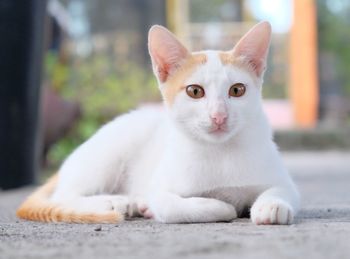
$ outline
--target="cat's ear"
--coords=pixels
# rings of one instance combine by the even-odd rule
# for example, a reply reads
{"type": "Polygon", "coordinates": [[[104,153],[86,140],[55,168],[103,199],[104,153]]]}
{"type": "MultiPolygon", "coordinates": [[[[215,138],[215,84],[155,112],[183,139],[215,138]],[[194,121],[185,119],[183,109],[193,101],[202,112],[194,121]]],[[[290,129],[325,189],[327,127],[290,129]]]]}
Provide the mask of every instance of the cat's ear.
{"type": "Polygon", "coordinates": [[[269,22],[265,21],[257,24],[249,31],[244,35],[232,50],[234,57],[242,60],[250,66],[258,77],[262,76],[265,70],[266,66],[266,61],[268,53],[271,37],[271,26],[269,22]]]}
{"type": "Polygon", "coordinates": [[[149,52],[151,57],[153,69],[160,82],[165,82],[170,75],[179,67],[181,63],[189,54],[188,50],[182,45],[170,31],[163,27],[158,25],[153,25],[149,31],[148,40],[148,44],[149,52]]]}

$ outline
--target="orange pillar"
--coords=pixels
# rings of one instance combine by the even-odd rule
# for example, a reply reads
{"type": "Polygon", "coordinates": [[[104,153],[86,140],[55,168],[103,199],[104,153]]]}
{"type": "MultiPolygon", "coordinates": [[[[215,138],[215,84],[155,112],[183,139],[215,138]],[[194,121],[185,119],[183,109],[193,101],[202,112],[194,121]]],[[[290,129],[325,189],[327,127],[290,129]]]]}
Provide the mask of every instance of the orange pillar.
{"type": "Polygon", "coordinates": [[[291,73],[290,76],[290,95],[293,105],[295,122],[297,126],[305,128],[311,128],[317,125],[318,111],[318,105],[319,95],[318,88],[317,47],[317,24],[316,5],[315,0],[294,0],[294,19],[291,31],[290,44],[291,73]]]}

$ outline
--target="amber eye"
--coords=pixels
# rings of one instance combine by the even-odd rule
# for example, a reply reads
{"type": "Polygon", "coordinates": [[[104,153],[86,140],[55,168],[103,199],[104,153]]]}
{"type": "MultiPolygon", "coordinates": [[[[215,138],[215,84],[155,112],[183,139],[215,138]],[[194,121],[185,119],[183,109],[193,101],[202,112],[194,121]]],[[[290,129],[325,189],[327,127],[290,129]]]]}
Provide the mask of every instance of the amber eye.
{"type": "Polygon", "coordinates": [[[186,92],[191,98],[195,98],[196,99],[201,98],[203,97],[205,93],[203,88],[201,86],[197,85],[190,85],[186,87],[186,92]]]}
{"type": "Polygon", "coordinates": [[[246,89],[245,85],[241,83],[237,83],[233,85],[232,85],[230,89],[229,90],[229,95],[233,97],[240,97],[245,94],[246,89]]]}

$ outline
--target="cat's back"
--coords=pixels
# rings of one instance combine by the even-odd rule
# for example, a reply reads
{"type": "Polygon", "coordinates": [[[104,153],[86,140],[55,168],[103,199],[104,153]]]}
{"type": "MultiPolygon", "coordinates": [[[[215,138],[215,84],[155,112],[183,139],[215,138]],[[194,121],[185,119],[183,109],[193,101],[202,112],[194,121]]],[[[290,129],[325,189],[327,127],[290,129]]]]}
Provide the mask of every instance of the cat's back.
{"type": "MultiPolygon", "coordinates": [[[[139,174],[140,168],[144,169],[151,158],[160,153],[160,149],[163,147],[161,139],[164,126],[165,116],[163,109],[156,106],[150,107],[143,107],[117,117],[103,126],[90,138],[80,146],[68,157],[59,170],[61,182],[68,182],[75,177],[81,177],[74,172],[84,172],[85,178],[89,173],[99,172],[99,179],[104,179],[110,175],[114,175],[119,174],[118,178],[125,173],[130,175],[139,174]]],[[[109,188],[114,189],[114,185],[109,188]]]]}
{"type": "Polygon", "coordinates": [[[153,133],[163,126],[164,122],[165,115],[164,111],[162,107],[157,105],[152,105],[139,108],[130,112],[117,117],[108,124],[107,124],[114,133],[118,133],[118,135],[123,136],[124,141],[133,141],[140,142],[147,141],[153,133]]]}
{"type": "Polygon", "coordinates": [[[147,195],[150,180],[159,162],[160,158],[164,152],[166,140],[168,139],[169,127],[164,108],[156,106],[146,107],[136,110],[117,118],[112,122],[116,128],[122,127],[125,132],[121,133],[119,129],[119,131],[123,137],[121,141],[125,142],[125,151],[124,153],[127,166],[127,182],[124,190],[132,196],[147,195]]]}
{"type": "Polygon", "coordinates": [[[105,157],[110,157],[111,161],[118,157],[123,160],[129,159],[129,157],[134,155],[140,148],[152,140],[154,133],[158,131],[164,123],[165,114],[162,108],[155,106],[143,107],[119,116],[114,119],[103,126],[88,140],[84,143],[68,158],[66,162],[70,162],[70,160],[77,160],[72,158],[86,154],[86,155],[98,153],[105,157]]]}

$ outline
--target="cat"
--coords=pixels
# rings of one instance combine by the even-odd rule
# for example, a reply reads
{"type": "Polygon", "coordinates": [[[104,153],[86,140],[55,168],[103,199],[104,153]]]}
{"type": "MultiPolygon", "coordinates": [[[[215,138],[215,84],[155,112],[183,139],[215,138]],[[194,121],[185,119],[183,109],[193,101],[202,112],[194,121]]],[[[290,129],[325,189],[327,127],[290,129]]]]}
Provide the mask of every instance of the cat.
{"type": "Polygon", "coordinates": [[[150,28],[148,45],[153,68],[164,102],[165,109],[143,108],[118,117],[104,126],[70,155],[63,164],[56,175],[31,195],[17,210],[17,216],[23,219],[50,222],[101,223],[115,223],[127,218],[141,216],[165,223],[228,222],[242,215],[249,209],[251,221],[256,224],[291,224],[299,206],[299,193],[282,162],[272,136],[271,130],[262,108],[261,92],[271,35],[271,25],[267,22],[260,22],[242,37],[231,51],[217,51],[211,50],[191,53],[164,27],[155,25],[150,28]]]}

